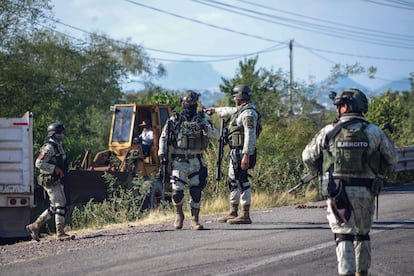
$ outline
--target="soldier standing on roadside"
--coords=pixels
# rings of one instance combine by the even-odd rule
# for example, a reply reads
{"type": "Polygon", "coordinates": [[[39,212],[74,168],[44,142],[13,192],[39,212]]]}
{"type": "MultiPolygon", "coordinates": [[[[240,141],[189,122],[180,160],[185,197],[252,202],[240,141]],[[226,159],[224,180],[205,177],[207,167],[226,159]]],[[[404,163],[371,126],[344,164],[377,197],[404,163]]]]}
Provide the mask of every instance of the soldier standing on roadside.
{"type": "Polygon", "coordinates": [[[50,203],[50,207],[46,210],[36,219],[34,223],[28,225],[25,227],[35,241],[40,241],[40,237],[39,234],[41,226],[54,216],[56,227],[56,239],[61,241],[74,238],[74,236],[70,236],[64,232],[65,221],[65,217],[67,209],[66,205],[67,203],[64,191],[64,187],[61,181],[65,174],[67,169],[66,156],[61,143],[64,138],[64,132],[65,128],[63,124],[55,123],[48,126],[47,135],[49,139],[42,147],[39,155],[36,160],[35,165],[40,171],[38,178],[38,184],[41,185],[48,195],[50,203]]]}
{"type": "Polygon", "coordinates": [[[257,127],[260,116],[254,105],[250,100],[252,95],[250,88],[246,85],[236,85],[232,90],[232,94],[236,107],[211,107],[206,109],[206,112],[217,113],[219,117],[230,117],[228,141],[230,148],[230,155],[231,161],[229,167],[227,182],[230,192],[230,202],[231,206],[230,213],[218,219],[218,221],[223,223],[227,222],[231,224],[251,224],[252,222],[249,213],[251,202],[251,189],[248,177],[248,169],[254,168],[256,161],[256,151],[257,127]],[[238,216],[239,202],[242,206],[242,214],[238,216]]]}
{"type": "Polygon", "coordinates": [[[338,274],[343,275],[355,275],[362,276],[369,275],[368,270],[371,264],[371,249],[369,233],[372,225],[374,210],[374,198],[379,192],[382,181],[381,174],[394,166],[397,158],[396,152],[388,137],[381,128],[366,121],[363,116],[368,110],[368,99],[360,90],[351,88],[344,91],[334,98],[338,118],[338,122],[326,126],[317,133],[311,142],[307,145],[302,154],[303,161],[310,172],[314,174],[320,172],[329,174],[327,208],[327,218],[332,231],[335,237],[338,266],[338,274]]]}
{"type": "Polygon", "coordinates": [[[159,149],[158,154],[161,162],[167,162],[168,145],[172,145],[173,149],[171,153],[172,161],[172,175],[170,181],[172,185],[172,201],[176,211],[176,218],[174,224],[175,229],[180,229],[183,227],[184,215],[183,209],[184,193],[184,188],[187,184],[189,189],[192,220],[191,225],[191,229],[196,230],[200,230],[204,228],[199,222],[200,200],[201,202],[202,191],[207,183],[207,169],[202,154],[209,144],[211,139],[218,139],[218,132],[213,123],[204,114],[204,112],[197,112],[199,94],[189,90],[182,95],[181,102],[183,109],[182,113],[176,113],[166,122],[159,140],[159,149]]]}

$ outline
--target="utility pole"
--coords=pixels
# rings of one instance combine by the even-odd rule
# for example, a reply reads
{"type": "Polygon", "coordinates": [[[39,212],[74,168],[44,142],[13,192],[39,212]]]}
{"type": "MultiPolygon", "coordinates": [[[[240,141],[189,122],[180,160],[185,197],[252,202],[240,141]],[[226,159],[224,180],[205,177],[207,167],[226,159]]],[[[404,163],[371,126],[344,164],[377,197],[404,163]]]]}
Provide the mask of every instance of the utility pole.
{"type": "Polygon", "coordinates": [[[289,103],[289,115],[293,115],[293,99],[292,90],[293,72],[293,50],[293,40],[292,38],[289,42],[289,62],[290,66],[289,75],[289,83],[288,87],[289,103]]]}

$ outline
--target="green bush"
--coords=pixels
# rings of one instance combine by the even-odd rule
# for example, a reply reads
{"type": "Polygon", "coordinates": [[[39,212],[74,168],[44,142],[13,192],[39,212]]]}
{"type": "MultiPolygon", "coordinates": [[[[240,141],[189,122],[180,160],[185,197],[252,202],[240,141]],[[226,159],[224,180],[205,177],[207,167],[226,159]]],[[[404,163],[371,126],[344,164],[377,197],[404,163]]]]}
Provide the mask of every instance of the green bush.
{"type": "Polygon", "coordinates": [[[106,224],[117,223],[122,223],[138,219],[143,216],[143,211],[142,207],[146,197],[149,193],[151,188],[149,181],[145,181],[142,177],[135,177],[123,183],[118,182],[117,178],[107,172],[103,177],[104,177],[109,186],[108,190],[109,198],[101,203],[95,203],[92,198],[85,206],[79,207],[75,207],[72,213],[71,220],[71,227],[77,229],[91,227],[101,227],[106,224]]]}

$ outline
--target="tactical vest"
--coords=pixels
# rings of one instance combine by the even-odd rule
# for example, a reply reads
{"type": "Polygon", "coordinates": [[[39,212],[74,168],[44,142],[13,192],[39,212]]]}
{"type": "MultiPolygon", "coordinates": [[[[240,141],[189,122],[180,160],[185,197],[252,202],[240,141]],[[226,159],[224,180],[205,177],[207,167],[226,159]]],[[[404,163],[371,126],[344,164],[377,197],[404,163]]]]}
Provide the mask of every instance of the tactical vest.
{"type": "Polygon", "coordinates": [[[368,153],[369,145],[369,141],[364,131],[369,124],[366,122],[362,122],[360,128],[356,129],[349,129],[343,126],[333,138],[332,150],[330,153],[326,146],[323,153],[323,170],[326,171],[331,170],[332,174],[343,175],[348,175],[364,173],[370,166],[370,159],[368,153]]]}
{"type": "Polygon", "coordinates": [[[175,124],[174,129],[174,139],[173,143],[174,147],[185,150],[203,150],[207,148],[209,144],[209,138],[203,134],[203,129],[200,127],[200,123],[203,118],[198,114],[193,117],[191,121],[184,120],[182,116],[179,117],[175,124]]]}
{"type": "MultiPolygon", "coordinates": [[[[57,166],[63,170],[66,175],[67,168],[68,168],[66,159],[63,158],[63,154],[59,151],[59,147],[58,146],[55,142],[49,141],[46,143],[49,144],[54,148],[55,155],[47,162],[50,164],[56,165],[57,166]]],[[[55,185],[56,181],[60,178],[56,175],[54,171],[52,174],[46,173],[40,173],[37,178],[38,184],[47,188],[51,187],[51,186],[55,185]]],[[[47,146],[45,144],[43,147],[47,146]]]]}
{"type": "Polygon", "coordinates": [[[250,109],[254,110],[257,114],[258,115],[258,119],[256,123],[256,139],[258,138],[260,134],[262,129],[261,120],[261,115],[257,110],[257,109],[252,106],[248,104],[242,106],[237,112],[232,115],[230,122],[229,129],[228,142],[230,147],[242,147],[244,143],[244,130],[242,126],[238,126],[236,121],[239,115],[244,111],[250,109]]]}

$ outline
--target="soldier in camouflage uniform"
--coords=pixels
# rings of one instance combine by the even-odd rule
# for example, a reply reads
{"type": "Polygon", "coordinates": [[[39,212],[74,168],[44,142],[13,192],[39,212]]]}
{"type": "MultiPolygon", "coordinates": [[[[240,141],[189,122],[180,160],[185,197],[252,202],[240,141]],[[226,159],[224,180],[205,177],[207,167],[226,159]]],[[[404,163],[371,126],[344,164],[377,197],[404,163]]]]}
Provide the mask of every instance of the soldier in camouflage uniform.
{"type": "Polygon", "coordinates": [[[185,184],[189,187],[191,214],[192,218],[191,229],[196,230],[200,230],[204,228],[199,222],[200,200],[201,202],[202,191],[206,184],[207,178],[207,168],[202,156],[203,152],[209,144],[211,139],[218,140],[218,131],[208,117],[205,117],[204,112],[197,112],[197,107],[199,94],[188,89],[181,98],[183,110],[181,113],[175,113],[166,123],[160,137],[158,154],[161,162],[166,162],[169,145],[173,146],[171,151],[172,163],[171,181],[172,187],[172,201],[176,211],[176,218],[174,224],[175,229],[182,229],[184,218],[183,205],[185,184]]]}
{"type": "Polygon", "coordinates": [[[382,129],[375,125],[367,122],[363,116],[368,110],[368,101],[365,95],[358,89],[347,89],[334,98],[338,119],[334,124],[328,125],[319,131],[313,139],[306,147],[302,154],[303,162],[311,173],[315,174],[321,171],[327,174],[329,180],[327,186],[327,218],[332,231],[335,237],[338,266],[338,274],[343,275],[368,275],[368,271],[371,264],[371,249],[369,233],[372,225],[374,210],[374,197],[378,195],[382,180],[381,174],[395,165],[397,156],[394,147],[382,129]]]}
{"type": "Polygon", "coordinates": [[[251,224],[252,222],[249,213],[251,202],[251,189],[248,177],[248,169],[253,168],[256,161],[256,149],[257,127],[260,115],[251,101],[252,93],[249,86],[240,84],[235,86],[232,90],[232,94],[236,107],[212,107],[205,109],[209,112],[216,113],[222,118],[230,117],[228,143],[230,147],[230,163],[228,173],[227,183],[230,190],[230,210],[229,214],[219,218],[218,221],[223,223],[227,222],[231,224],[251,224]],[[239,203],[242,207],[242,213],[238,215],[239,203]]]}
{"type": "Polygon", "coordinates": [[[38,178],[38,184],[41,185],[48,195],[50,203],[50,207],[46,210],[36,219],[34,223],[28,225],[25,227],[35,241],[40,241],[39,231],[42,225],[47,222],[50,218],[54,217],[56,226],[56,240],[65,240],[74,238],[74,236],[69,236],[64,232],[66,208],[67,203],[64,191],[64,187],[61,180],[66,172],[67,167],[66,162],[66,156],[63,148],[61,144],[64,138],[64,129],[65,131],[64,124],[54,123],[48,126],[47,133],[49,140],[42,147],[39,155],[36,160],[35,165],[40,171],[38,178]]]}

